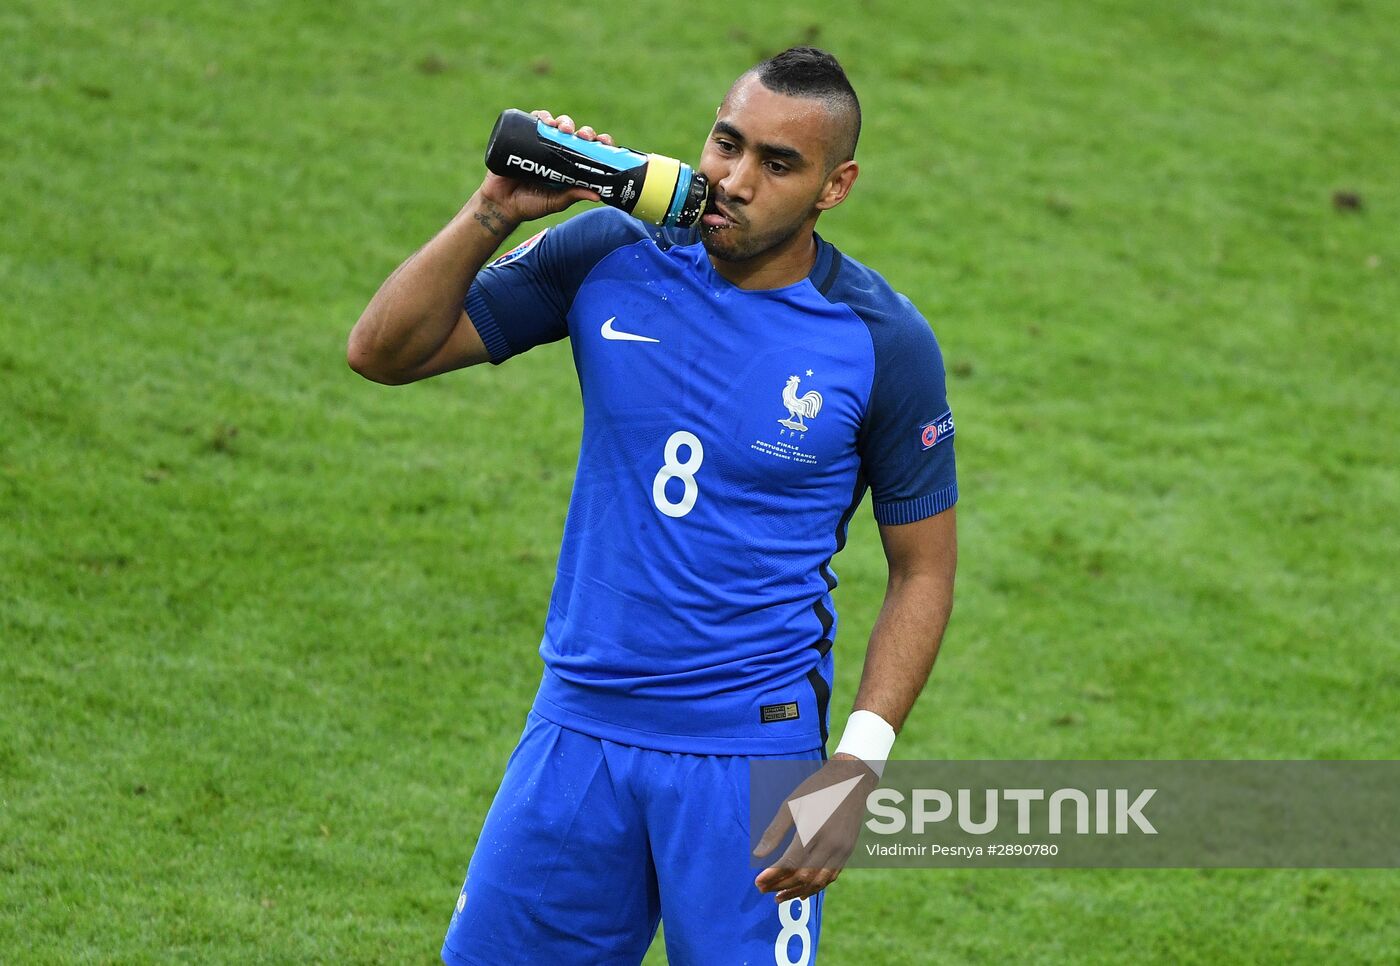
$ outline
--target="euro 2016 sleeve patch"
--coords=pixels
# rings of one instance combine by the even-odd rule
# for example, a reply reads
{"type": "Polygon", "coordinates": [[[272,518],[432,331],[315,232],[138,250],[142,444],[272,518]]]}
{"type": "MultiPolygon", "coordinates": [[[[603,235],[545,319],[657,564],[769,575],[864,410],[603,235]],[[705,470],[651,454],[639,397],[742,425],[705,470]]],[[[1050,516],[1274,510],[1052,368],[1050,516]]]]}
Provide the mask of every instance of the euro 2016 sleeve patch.
{"type": "Polygon", "coordinates": [[[923,450],[929,450],[946,439],[953,437],[955,430],[953,417],[950,410],[935,419],[923,424],[920,428],[920,439],[923,450]]]}
{"type": "Polygon", "coordinates": [[[487,265],[492,268],[508,264],[518,259],[529,252],[542,240],[548,229],[546,228],[515,247],[499,256],[487,265]]]}

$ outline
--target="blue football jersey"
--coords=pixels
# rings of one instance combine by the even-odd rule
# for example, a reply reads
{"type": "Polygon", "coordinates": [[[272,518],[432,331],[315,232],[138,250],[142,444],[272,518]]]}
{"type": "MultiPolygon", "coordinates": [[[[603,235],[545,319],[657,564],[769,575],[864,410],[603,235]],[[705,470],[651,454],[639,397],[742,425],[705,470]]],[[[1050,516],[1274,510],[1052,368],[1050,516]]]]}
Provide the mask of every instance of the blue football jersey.
{"type": "Polygon", "coordinates": [[[534,710],[557,724],[603,738],[658,750],[702,754],[778,754],[818,748],[826,743],[836,626],[831,560],[844,544],[848,521],[869,488],[879,523],[910,523],[949,508],[957,499],[951,418],[940,351],[925,319],[878,275],[818,238],[818,256],[809,277],[785,288],[741,290],[716,273],[695,230],[655,229],[610,208],[599,208],[550,228],[480,271],[464,305],[496,364],[542,343],[569,337],[585,407],[580,456],[540,652],[546,666],[534,710]]]}

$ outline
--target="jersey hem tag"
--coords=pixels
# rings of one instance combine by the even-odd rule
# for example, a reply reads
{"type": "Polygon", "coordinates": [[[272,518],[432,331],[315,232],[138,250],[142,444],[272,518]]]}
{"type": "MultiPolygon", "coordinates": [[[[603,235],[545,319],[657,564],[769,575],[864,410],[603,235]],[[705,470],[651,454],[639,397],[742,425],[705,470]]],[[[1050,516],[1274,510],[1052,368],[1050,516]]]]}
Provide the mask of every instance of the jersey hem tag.
{"type": "Polygon", "coordinates": [[[800,711],[797,701],[777,704],[760,706],[760,723],[765,724],[798,719],[800,715],[800,711]]]}

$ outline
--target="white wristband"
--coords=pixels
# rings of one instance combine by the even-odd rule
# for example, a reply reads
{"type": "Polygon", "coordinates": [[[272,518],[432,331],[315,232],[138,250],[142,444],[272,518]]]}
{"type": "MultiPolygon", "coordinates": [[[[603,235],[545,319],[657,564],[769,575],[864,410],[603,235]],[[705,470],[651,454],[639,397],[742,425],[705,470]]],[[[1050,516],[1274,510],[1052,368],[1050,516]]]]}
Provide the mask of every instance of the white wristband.
{"type": "Polygon", "coordinates": [[[882,773],[896,737],[893,727],[876,713],[865,710],[856,710],[849,717],[841,739],[833,755],[842,753],[851,755],[868,764],[879,777],[882,773]]]}

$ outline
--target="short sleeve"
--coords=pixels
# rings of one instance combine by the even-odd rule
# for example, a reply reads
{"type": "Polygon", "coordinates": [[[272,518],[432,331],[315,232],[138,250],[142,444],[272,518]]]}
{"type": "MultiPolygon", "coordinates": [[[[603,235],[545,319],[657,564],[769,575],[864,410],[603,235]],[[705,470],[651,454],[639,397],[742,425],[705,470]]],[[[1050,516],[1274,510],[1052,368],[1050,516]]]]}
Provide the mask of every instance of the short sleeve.
{"type": "Polygon", "coordinates": [[[947,398],[944,364],[937,340],[923,317],[902,297],[904,311],[869,325],[875,349],[875,368],[871,393],[859,442],[863,471],[871,489],[875,519],[882,524],[906,524],[931,516],[955,505],[958,496],[954,450],[954,420],[947,398]]]}
{"type": "Polygon", "coordinates": [[[485,345],[494,365],[528,349],[565,338],[568,334],[567,315],[576,293],[595,265],[611,251],[648,236],[641,223],[614,209],[602,208],[585,212],[558,225],[546,229],[492,261],[478,273],[465,298],[463,308],[485,345]]]}

